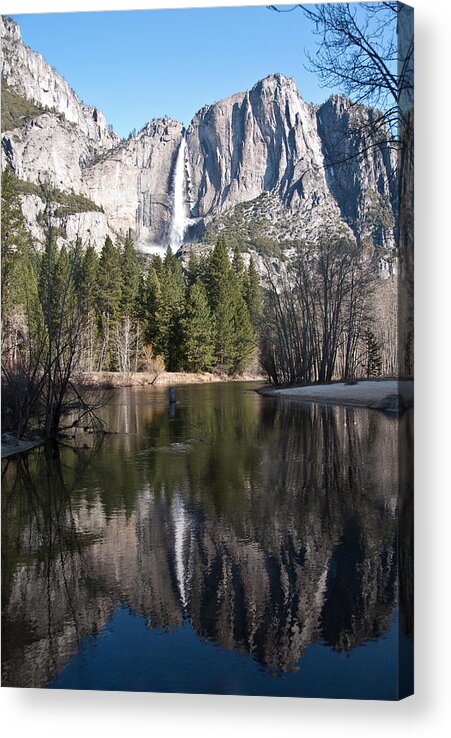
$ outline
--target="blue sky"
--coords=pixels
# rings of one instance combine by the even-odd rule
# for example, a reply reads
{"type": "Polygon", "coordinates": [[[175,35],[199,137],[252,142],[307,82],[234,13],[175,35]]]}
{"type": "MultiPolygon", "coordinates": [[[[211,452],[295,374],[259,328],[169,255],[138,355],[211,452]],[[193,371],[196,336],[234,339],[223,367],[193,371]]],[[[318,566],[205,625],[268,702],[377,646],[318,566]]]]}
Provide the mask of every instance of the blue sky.
{"type": "Polygon", "coordinates": [[[315,49],[311,28],[301,12],[279,14],[262,7],[225,8],[20,15],[12,16],[19,24],[25,43],[41,53],[66,79],[83,101],[100,108],[119,135],[126,136],[134,128],[139,129],[150,119],[167,115],[187,124],[199,108],[236,92],[250,88],[255,82],[273,72],[280,72],[295,79],[300,93],[307,101],[320,103],[333,91],[320,89],[314,75],[305,70],[304,48],[315,49]]]}

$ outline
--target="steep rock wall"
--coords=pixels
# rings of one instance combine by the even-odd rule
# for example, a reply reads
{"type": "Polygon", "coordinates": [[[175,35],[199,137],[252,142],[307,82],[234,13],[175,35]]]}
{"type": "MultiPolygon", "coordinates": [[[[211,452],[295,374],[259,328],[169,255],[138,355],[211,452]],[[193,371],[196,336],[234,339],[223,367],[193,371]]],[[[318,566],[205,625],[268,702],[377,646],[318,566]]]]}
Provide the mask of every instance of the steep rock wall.
{"type": "MultiPolygon", "coordinates": [[[[213,218],[221,217],[243,203],[258,202],[247,214],[268,223],[268,233],[275,239],[300,238],[314,240],[322,227],[340,227],[362,244],[380,248],[383,258],[396,243],[396,159],[386,142],[388,131],[368,125],[377,118],[377,112],[354,104],[336,95],[319,108],[303,101],[293,80],[275,73],[257,83],[250,91],[239,93],[199,110],[187,129],[187,181],[188,238],[196,239],[213,218]]],[[[168,118],[151,121],[138,133],[121,142],[109,128],[101,112],[83,104],[69,86],[43,58],[23,44],[17,24],[8,19],[1,20],[3,51],[3,78],[9,89],[48,109],[3,135],[2,167],[9,164],[20,179],[35,183],[46,181],[62,190],[83,194],[103,209],[104,217],[96,216],[98,223],[94,229],[99,249],[106,234],[124,236],[130,229],[139,249],[168,243],[173,206],[173,177],[177,154],[184,131],[182,124],[168,118]]]]}

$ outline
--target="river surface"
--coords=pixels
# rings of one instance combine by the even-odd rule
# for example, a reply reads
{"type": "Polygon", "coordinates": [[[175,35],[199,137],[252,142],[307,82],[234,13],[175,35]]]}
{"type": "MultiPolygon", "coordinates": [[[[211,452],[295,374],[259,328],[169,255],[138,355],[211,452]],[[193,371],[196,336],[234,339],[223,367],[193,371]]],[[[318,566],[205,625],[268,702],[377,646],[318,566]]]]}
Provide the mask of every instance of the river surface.
{"type": "MultiPolygon", "coordinates": [[[[410,481],[398,473],[398,442],[400,427],[408,433],[412,423],[410,412],[397,419],[372,410],[317,405],[260,397],[251,383],[177,386],[177,405],[169,410],[166,389],[135,387],[116,391],[103,413],[110,429],[118,432],[98,440],[87,434],[78,445],[36,450],[24,457],[3,462],[2,519],[2,681],[5,686],[204,693],[396,699],[398,691],[398,650],[411,649],[409,618],[399,616],[398,559],[407,572],[411,565],[398,551],[399,505],[410,505],[410,481]],[[405,491],[405,502],[399,499],[398,487],[405,491]]],[[[404,595],[409,597],[410,581],[404,581],[404,595]]]]}

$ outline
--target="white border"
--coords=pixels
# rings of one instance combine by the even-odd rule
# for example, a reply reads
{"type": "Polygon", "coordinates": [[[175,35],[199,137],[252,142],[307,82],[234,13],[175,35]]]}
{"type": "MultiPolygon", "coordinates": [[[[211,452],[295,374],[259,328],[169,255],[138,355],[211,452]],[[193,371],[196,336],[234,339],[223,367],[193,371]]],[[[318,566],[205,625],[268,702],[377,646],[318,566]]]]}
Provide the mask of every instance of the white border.
{"type": "MultiPolygon", "coordinates": [[[[450,629],[450,506],[451,492],[449,464],[451,455],[448,378],[451,337],[451,316],[449,301],[451,290],[451,196],[449,76],[450,33],[449,0],[417,0],[412,3],[416,8],[416,432],[416,696],[401,703],[372,703],[276,698],[211,697],[202,696],[2,689],[0,693],[1,726],[17,738],[101,736],[188,736],[264,736],[308,734],[338,738],[396,736],[450,735],[450,629]]],[[[2,0],[2,14],[83,10],[101,10],[173,7],[206,7],[214,5],[262,5],[259,1],[164,0],[157,2],[134,0],[127,5],[121,0],[58,0],[2,0]]]]}

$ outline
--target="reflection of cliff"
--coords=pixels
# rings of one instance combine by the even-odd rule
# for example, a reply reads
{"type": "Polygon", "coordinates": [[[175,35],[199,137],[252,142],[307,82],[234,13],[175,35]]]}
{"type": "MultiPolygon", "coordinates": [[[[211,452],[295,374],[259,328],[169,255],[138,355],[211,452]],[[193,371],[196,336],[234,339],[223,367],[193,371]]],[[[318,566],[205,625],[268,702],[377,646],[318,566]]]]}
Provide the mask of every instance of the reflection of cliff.
{"type": "Polygon", "coordinates": [[[210,520],[206,518],[196,540],[198,548],[190,608],[194,625],[202,633],[222,643],[254,652],[259,660],[276,669],[294,668],[307,645],[315,640],[324,640],[336,649],[346,649],[384,632],[388,626],[395,595],[396,571],[396,462],[397,424],[376,414],[290,405],[267,404],[263,421],[275,437],[262,444],[259,474],[255,475],[253,493],[246,495],[243,508],[228,513],[228,525],[211,529],[210,520]]]}
{"type": "Polygon", "coordinates": [[[295,669],[309,643],[324,641],[336,650],[346,650],[387,630],[396,597],[397,565],[397,449],[398,423],[374,412],[306,406],[245,398],[239,404],[219,401],[181,406],[175,424],[163,413],[149,417],[148,438],[131,450],[129,438],[111,440],[87,464],[85,458],[66,449],[60,460],[38,456],[35,469],[9,467],[5,475],[3,520],[5,526],[3,575],[4,684],[44,685],[62,668],[83,637],[101,630],[120,602],[147,618],[150,627],[170,629],[181,624],[185,610],[198,634],[225,647],[245,651],[276,672],[295,669]],[[172,454],[171,443],[191,437],[190,451],[172,454]],[[161,450],[149,449],[149,437],[161,450]]]}

